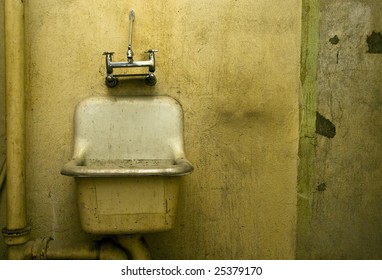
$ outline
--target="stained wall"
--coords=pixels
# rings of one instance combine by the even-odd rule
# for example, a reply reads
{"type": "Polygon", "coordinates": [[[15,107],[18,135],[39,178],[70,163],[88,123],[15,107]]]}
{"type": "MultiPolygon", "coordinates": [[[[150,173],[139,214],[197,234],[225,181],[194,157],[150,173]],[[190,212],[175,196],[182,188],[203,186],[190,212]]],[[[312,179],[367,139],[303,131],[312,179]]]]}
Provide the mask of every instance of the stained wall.
{"type": "Polygon", "coordinates": [[[316,139],[311,141],[314,154],[313,164],[309,170],[312,180],[306,195],[311,197],[309,208],[299,208],[299,233],[297,254],[298,258],[327,259],[382,259],[382,110],[382,50],[381,19],[382,5],[380,1],[367,0],[361,1],[337,1],[321,0],[318,6],[320,17],[317,27],[318,40],[316,92],[316,139]]]}
{"type": "Polygon", "coordinates": [[[293,259],[295,254],[296,194],[298,130],[298,111],[301,5],[297,0],[189,1],[76,1],[36,0],[26,1],[27,51],[27,159],[28,219],[32,229],[32,238],[50,236],[58,240],[78,240],[90,238],[80,228],[75,193],[75,181],[71,178],[60,175],[60,169],[71,157],[73,141],[73,110],[77,103],[90,96],[121,95],[169,95],[182,103],[185,119],[185,146],[187,158],[194,164],[195,172],[183,179],[176,228],[170,232],[145,235],[154,258],[161,259],[293,259]],[[128,13],[132,7],[136,13],[133,40],[135,59],[144,59],[143,50],[157,48],[157,86],[150,88],[139,82],[123,82],[111,90],[104,85],[105,69],[103,51],[115,51],[115,60],[125,60],[128,29],[128,13]]]}

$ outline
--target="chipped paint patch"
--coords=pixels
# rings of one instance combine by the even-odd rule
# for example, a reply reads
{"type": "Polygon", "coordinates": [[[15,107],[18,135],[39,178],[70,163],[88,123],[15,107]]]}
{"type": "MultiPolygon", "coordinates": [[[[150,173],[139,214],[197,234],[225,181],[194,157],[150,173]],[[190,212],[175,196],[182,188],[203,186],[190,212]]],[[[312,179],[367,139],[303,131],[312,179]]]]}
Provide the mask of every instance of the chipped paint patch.
{"type": "Polygon", "coordinates": [[[380,32],[376,32],[374,30],[370,36],[367,36],[367,40],[366,41],[368,45],[368,53],[381,54],[382,54],[382,35],[380,32]]]}

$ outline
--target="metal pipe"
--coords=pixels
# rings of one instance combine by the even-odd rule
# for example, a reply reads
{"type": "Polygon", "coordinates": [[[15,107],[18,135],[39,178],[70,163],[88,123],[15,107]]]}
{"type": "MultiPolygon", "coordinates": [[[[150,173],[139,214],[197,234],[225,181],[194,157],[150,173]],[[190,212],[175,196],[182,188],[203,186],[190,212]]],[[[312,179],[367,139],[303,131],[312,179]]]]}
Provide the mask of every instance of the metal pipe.
{"type": "Polygon", "coordinates": [[[4,37],[5,53],[5,87],[6,109],[7,159],[7,228],[3,230],[5,241],[8,245],[13,245],[25,243],[29,240],[29,231],[27,226],[26,213],[25,165],[25,129],[24,86],[24,8],[23,1],[4,0],[4,29],[5,33],[4,37]]]}
{"type": "Polygon", "coordinates": [[[148,247],[145,241],[142,236],[143,235],[137,234],[134,234],[130,235],[121,235],[117,236],[117,240],[120,245],[129,253],[129,257],[134,260],[151,260],[151,255],[148,249],[148,247]]]}
{"type": "MultiPolygon", "coordinates": [[[[99,253],[99,244],[94,242],[84,243],[80,243],[72,242],[70,243],[62,241],[57,241],[51,240],[47,245],[45,251],[45,255],[40,259],[61,260],[73,259],[78,260],[94,260],[98,259],[99,253]]],[[[33,255],[38,255],[37,253],[33,255]]]]}
{"type": "Polygon", "coordinates": [[[11,255],[8,256],[12,259],[27,260],[104,260],[124,260],[128,259],[127,254],[120,246],[110,240],[94,241],[89,241],[69,243],[64,241],[58,241],[47,238],[41,238],[19,245],[12,246],[11,255]]]}
{"type": "Polygon", "coordinates": [[[93,241],[85,243],[68,243],[56,241],[49,241],[49,242],[46,248],[46,254],[45,259],[50,260],[124,260],[128,259],[126,254],[123,249],[110,240],[102,240],[101,242],[97,242],[93,241]]]}
{"type": "Polygon", "coordinates": [[[154,61],[151,57],[150,60],[146,61],[142,61],[124,62],[110,62],[108,66],[112,68],[122,68],[141,67],[146,67],[153,68],[154,66],[154,61]]]}

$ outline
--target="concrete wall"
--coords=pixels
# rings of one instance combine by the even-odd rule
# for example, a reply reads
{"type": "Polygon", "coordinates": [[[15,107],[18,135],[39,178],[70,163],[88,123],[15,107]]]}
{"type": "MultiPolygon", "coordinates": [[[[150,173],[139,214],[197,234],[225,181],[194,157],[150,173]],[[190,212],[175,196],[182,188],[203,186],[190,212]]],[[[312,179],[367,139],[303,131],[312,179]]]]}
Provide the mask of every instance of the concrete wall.
{"type": "Polygon", "coordinates": [[[26,1],[27,51],[27,160],[28,218],[32,229],[32,238],[47,236],[68,241],[89,238],[80,228],[76,202],[74,179],[60,175],[60,168],[71,156],[73,131],[72,118],[75,105],[85,97],[118,94],[147,94],[172,96],[182,104],[185,114],[185,142],[186,154],[195,167],[195,172],[183,180],[176,228],[169,232],[146,235],[154,258],[167,259],[293,259],[295,254],[296,195],[298,127],[298,107],[301,4],[296,0],[281,1],[277,0],[205,1],[186,0],[176,1],[70,1],[38,0],[26,1]],[[135,8],[136,16],[133,43],[136,59],[142,58],[143,51],[149,48],[157,48],[157,70],[158,84],[151,89],[137,82],[121,83],[117,88],[109,89],[104,85],[104,50],[116,51],[115,60],[124,60],[127,46],[128,13],[131,8],[135,8]]]}
{"type": "MultiPolygon", "coordinates": [[[[315,163],[311,173],[313,181],[310,187],[311,199],[310,210],[299,209],[301,219],[306,221],[299,223],[311,233],[299,237],[298,243],[302,245],[297,251],[298,258],[328,259],[382,259],[382,253],[382,87],[382,28],[382,2],[377,0],[357,1],[339,1],[321,0],[319,8],[320,14],[320,22],[316,31],[319,36],[319,49],[317,65],[317,108],[315,154],[315,163]]],[[[316,28],[313,21],[312,29],[316,28]]],[[[305,232],[299,228],[298,232],[305,232]]]]}

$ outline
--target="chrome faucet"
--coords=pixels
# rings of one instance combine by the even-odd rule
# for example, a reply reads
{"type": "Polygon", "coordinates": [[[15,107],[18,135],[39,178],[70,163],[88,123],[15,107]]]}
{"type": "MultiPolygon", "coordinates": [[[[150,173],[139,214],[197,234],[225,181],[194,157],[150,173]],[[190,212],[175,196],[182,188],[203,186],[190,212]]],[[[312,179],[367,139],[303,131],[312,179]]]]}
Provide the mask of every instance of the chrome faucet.
{"type": "Polygon", "coordinates": [[[106,52],[102,53],[106,56],[106,68],[107,72],[106,79],[106,85],[109,87],[115,87],[118,83],[118,77],[144,77],[147,84],[151,86],[156,85],[155,66],[155,53],[158,50],[152,49],[145,52],[149,54],[149,59],[146,61],[134,61],[133,57],[134,55],[132,48],[132,39],[133,23],[135,19],[135,12],[131,9],[129,16],[130,23],[128,43],[127,56],[127,62],[113,62],[112,59],[114,52],[106,52]],[[128,68],[130,67],[148,67],[148,74],[113,74],[113,68],[128,68]]]}
{"type": "Polygon", "coordinates": [[[132,10],[131,9],[129,16],[130,25],[129,32],[128,45],[127,56],[128,62],[133,62],[133,54],[134,56],[132,49],[132,39],[133,23],[135,19],[135,12],[132,10]]]}

